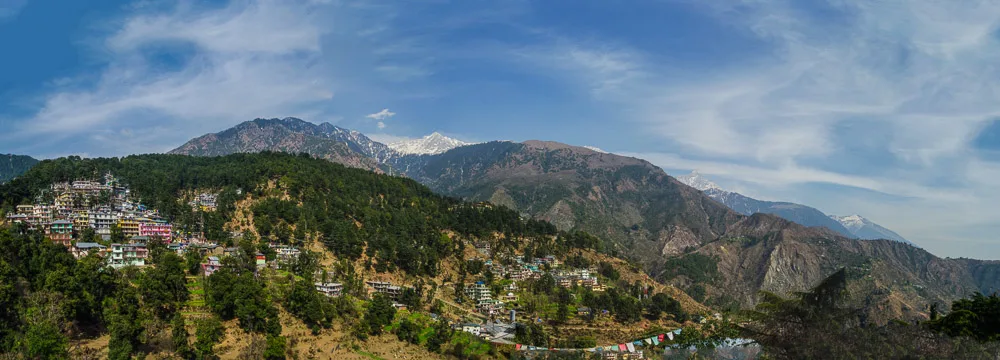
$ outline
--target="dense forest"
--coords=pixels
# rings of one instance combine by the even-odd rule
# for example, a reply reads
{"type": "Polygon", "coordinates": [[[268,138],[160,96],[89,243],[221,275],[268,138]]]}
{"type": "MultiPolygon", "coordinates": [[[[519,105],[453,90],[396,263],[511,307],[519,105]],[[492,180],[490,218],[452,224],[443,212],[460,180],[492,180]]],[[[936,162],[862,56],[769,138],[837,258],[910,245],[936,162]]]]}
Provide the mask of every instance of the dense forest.
{"type": "MultiPolygon", "coordinates": [[[[298,156],[280,153],[255,154],[236,154],[223,157],[194,157],[175,155],[142,155],[119,158],[84,159],[73,157],[42,161],[22,177],[0,187],[0,212],[12,210],[16,205],[31,202],[53,183],[87,178],[96,179],[109,172],[123,180],[137,200],[158,210],[164,215],[191,232],[203,231],[209,240],[232,245],[224,225],[233,215],[237,201],[250,197],[264,200],[254,205],[255,225],[260,235],[270,241],[295,244],[310,236],[317,236],[338,256],[357,260],[364,248],[378,270],[384,271],[398,268],[416,275],[436,274],[439,261],[451,252],[454,245],[441,231],[447,229],[468,237],[501,234],[507,239],[552,237],[559,234],[551,224],[530,219],[522,220],[518,213],[507,208],[472,204],[435,194],[415,181],[342,166],[302,154],[298,156]],[[197,190],[218,192],[218,211],[202,212],[187,205],[181,196],[197,190]]],[[[579,245],[599,247],[599,240],[586,244],[561,244],[560,248],[579,245]]],[[[577,237],[560,237],[571,240],[577,237]]]]}
{"type": "MultiPolygon", "coordinates": [[[[573,248],[599,248],[600,241],[584,233],[560,233],[549,223],[525,219],[510,209],[484,204],[472,204],[437,195],[412,180],[376,174],[301,155],[264,153],[205,158],[171,155],[146,155],[104,159],[65,158],[43,161],[23,176],[0,187],[0,214],[44,196],[52,183],[97,178],[109,172],[130,188],[133,199],[149,205],[190,233],[203,231],[208,239],[240,249],[234,256],[223,258],[225,266],[204,280],[204,300],[213,317],[195,321],[196,342],[187,343],[191,321],[178,314],[188,300],[185,276],[197,275],[202,256],[192,251],[182,257],[164,250],[163,244],[150,243],[153,267],[115,271],[93,255],[76,261],[64,247],[46,241],[42,235],[17,225],[0,232],[0,242],[10,250],[0,262],[2,314],[0,353],[16,353],[28,358],[60,358],[68,355],[68,340],[110,333],[109,358],[119,359],[166,350],[184,358],[213,359],[212,346],[223,336],[220,321],[235,320],[244,331],[260,336],[260,356],[283,359],[287,347],[278,318],[278,305],[316,331],[330,327],[335,320],[351,320],[354,335],[360,339],[379,334],[392,322],[394,309],[376,296],[362,308],[351,300],[367,298],[350,262],[367,254],[367,266],[376,271],[401,270],[415,276],[435,276],[443,259],[452,255],[461,260],[463,243],[445,235],[446,229],[465,239],[485,237],[501,239],[496,246],[510,250],[526,247],[538,255],[564,253],[573,248]],[[312,289],[319,265],[308,251],[291,266],[292,275],[260,277],[253,262],[253,254],[267,249],[267,242],[300,245],[307,239],[317,239],[342,260],[335,275],[345,286],[346,297],[330,299],[312,289]],[[249,198],[256,232],[233,238],[226,224],[234,221],[238,202],[249,198]],[[218,193],[218,210],[204,212],[187,204],[187,200],[200,191],[218,193]],[[39,323],[32,318],[49,319],[39,323]]],[[[439,352],[443,343],[465,336],[426,322],[439,335],[423,340],[428,349],[439,352]]],[[[423,306],[420,292],[404,295],[402,300],[415,308],[423,306]]]]}
{"type": "Polygon", "coordinates": [[[8,154],[0,154],[0,184],[8,181],[24,173],[39,161],[29,156],[8,154]]]}

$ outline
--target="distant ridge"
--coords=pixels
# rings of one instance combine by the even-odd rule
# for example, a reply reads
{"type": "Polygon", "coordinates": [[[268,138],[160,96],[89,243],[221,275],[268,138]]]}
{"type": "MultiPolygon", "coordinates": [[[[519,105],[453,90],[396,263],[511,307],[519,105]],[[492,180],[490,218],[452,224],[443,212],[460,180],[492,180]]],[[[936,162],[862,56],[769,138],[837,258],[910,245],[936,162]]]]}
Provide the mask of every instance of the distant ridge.
{"type": "Polygon", "coordinates": [[[755,213],[764,213],[773,214],[805,226],[818,226],[825,227],[847,237],[867,240],[884,239],[903,242],[912,245],[916,245],[896,233],[857,215],[842,217],[824,214],[817,209],[804,205],[787,202],[776,202],[757,200],[735,192],[726,191],[694,170],[691,174],[676,177],[682,182],[700,190],[713,199],[744,215],[751,215],[755,213]]]}
{"type": "Polygon", "coordinates": [[[40,161],[29,156],[9,154],[0,154],[0,183],[4,183],[24,173],[40,161]]]}

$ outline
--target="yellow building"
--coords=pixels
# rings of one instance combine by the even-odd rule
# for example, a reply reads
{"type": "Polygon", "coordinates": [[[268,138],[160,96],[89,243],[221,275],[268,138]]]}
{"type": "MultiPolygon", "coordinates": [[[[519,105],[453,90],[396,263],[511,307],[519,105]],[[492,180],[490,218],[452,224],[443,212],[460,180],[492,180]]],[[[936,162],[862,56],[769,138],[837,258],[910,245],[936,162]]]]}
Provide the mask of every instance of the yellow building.
{"type": "Polygon", "coordinates": [[[86,227],[90,227],[90,215],[88,210],[75,211],[73,217],[73,225],[74,229],[82,229],[86,227]]]}
{"type": "Polygon", "coordinates": [[[140,235],[140,223],[137,219],[130,217],[124,217],[118,220],[118,225],[122,231],[127,240],[132,237],[140,235]]]}

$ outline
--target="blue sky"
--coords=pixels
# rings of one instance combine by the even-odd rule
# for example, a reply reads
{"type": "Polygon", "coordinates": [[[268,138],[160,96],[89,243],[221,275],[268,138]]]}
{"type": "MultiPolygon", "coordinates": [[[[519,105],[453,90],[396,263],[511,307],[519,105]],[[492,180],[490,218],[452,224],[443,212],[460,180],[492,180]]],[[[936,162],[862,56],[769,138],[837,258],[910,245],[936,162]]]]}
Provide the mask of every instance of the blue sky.
{"type": "Polygon", "coordinates": [[[801,202],[838,216],[858,213],[892,229],[937,255],[1000,258],[1000,241],[995,237],[1000,219],[1000,123],[1000,71],[999,4],[978,1],[958,7],[934,0],[897,2],[748,0],[744,1],[441,1],[97,1],[0,0],[0,124],[0,150],[46,158],[68,155],[103,156],[166,151],[197,135],[215,132],[252,118],[293,116],[353,128],[387,141],[439,131],[468,141],[545,139],[590,146],[646,159],[677,175],[696,169],[724,187],[763,199],[801,202]]]}

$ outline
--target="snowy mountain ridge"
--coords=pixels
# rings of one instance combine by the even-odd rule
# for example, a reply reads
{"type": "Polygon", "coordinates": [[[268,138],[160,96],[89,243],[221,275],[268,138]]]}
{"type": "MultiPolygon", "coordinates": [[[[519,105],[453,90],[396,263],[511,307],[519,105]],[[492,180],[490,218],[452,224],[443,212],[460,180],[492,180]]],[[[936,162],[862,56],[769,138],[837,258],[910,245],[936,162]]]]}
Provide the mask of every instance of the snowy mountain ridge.
{"type": "Polygon", "coordinates": [[[847,237],[866,240],[885,239],[916,245],[894,232],[858,215],[841,216],[827,215],[817,209],[807,206],[793,203],[764,201],[751,198],[735,192],[726,191],[694,170],[691,174],[676,177],[680,182],[699,190],[714,200],[723,204],[737,212],[746,215],[750,215],[754,213],[769,213],[806,226],[819,226],[826,227],[847,237]]]}
{"type": "Polygon", "coordinates": [[[403,154],[430,155],[443,153],[454,148],[473,144],[445,136],[436,132],[418,139],[406,140],[388,144],[389,147],[398,153],[403,154]]]}
{"type": "Polygon", "coordinates": [[[695,170],[690,173],[691,174],[678,176],[677,175],[676,179],[685,184],[701,191],[714,190],[724,191],[716,184],[703,176],[695,170]]]}
{"type": "Polygon", "coordinates": [[[859,215],[855,214],[854,215],[842,216],[830,215],[830,218],[839,222],[853,234],[858,238],[867,240],[884,239],[892,240],[907,243],[912,245],[912,243],[893,231],[879,225],[859,215]]]}

